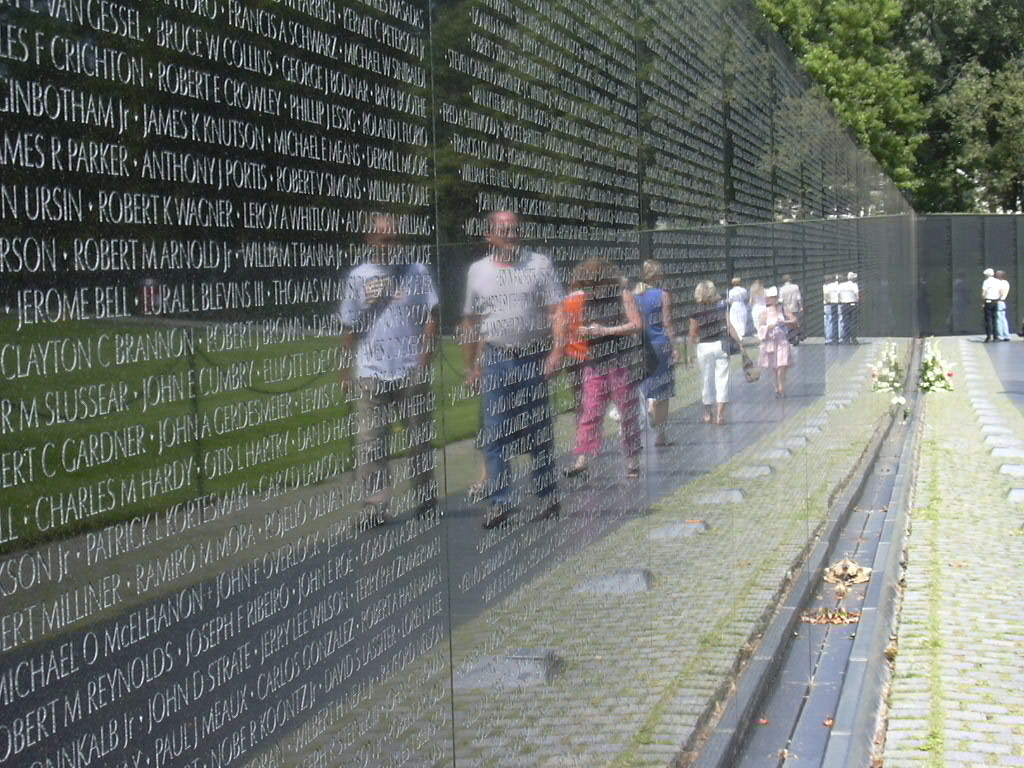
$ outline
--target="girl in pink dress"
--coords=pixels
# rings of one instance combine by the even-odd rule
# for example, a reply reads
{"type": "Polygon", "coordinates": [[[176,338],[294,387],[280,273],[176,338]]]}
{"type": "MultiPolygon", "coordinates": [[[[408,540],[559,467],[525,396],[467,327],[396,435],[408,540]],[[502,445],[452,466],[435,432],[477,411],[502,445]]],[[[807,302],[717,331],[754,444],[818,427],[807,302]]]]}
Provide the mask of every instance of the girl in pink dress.
{"type": "Polygon", "coordinates": [[[775,397],[780,398],[785,396],[786,371],[791,364],[791,346],[788,339],[788,327],[796,323],[796,319],[778,300],[778,289],[773,286],[765,290],[766,304],[756,329],[758,337],[761,341],[758,366],[774,370],[774,381],[775,397]]]}

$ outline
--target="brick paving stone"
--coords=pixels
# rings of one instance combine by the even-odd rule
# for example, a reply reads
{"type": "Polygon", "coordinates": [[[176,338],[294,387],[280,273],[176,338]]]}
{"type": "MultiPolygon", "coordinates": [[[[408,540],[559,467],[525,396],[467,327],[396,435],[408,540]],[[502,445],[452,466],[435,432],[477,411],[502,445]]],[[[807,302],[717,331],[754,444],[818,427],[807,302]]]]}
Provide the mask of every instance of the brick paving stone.
{"type": "Polygon", "coordinates": [[[923,501],[913,503],[898,643],[889,698],[887,743],[881,756],[886,768],[901,765],[956,766],[1021,765],[1024,755],[1024,702],[1020,660],[1024,649],[1024,604],[1016,575],[1024,565],[1023,539],[1013,534],[1020,525],[1020,512],[1012,493],[1024,466],[1003,462],[999,458],[1024,456],[1017,435],[1024,436],[1024,417],[1008,398],[985,353],[976,355],[971,345],[940,341],[944,354],[967,370],[965,357],[971,359],[968,390],[926,395],[924,433],[914,495],[923,501]],[[916,737],[923,747],[915,761],[904,749],[916,737]]]}

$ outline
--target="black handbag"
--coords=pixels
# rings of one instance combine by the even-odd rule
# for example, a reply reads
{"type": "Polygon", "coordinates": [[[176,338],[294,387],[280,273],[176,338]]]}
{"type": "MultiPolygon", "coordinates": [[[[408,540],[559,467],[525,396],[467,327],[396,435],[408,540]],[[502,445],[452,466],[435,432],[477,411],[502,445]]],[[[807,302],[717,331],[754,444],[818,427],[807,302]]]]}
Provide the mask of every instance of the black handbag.
{"type": "Polygon", "coordinates": [[[657,351],[654,346],[646,329],[646,327],[642,332],[643,356],[642,360],[643,366],[643,378],[647,378],[653,375],[658,368],[659,358],[657,351]]]}

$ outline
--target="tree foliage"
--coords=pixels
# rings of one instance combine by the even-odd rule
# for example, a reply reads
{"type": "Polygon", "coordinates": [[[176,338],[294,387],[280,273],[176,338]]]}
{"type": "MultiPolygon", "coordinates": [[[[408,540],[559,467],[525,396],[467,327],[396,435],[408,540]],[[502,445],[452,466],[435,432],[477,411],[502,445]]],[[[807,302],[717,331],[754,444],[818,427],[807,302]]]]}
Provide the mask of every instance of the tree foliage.
{"type": "Polygon", "coordinates": [[[763,12],[782,34],[854,132],[896,182],[911,195],[918,210],[975,211],[1022,211],[1024,200],[1024,3],[1001,0],[758,0],[763,12]]]}

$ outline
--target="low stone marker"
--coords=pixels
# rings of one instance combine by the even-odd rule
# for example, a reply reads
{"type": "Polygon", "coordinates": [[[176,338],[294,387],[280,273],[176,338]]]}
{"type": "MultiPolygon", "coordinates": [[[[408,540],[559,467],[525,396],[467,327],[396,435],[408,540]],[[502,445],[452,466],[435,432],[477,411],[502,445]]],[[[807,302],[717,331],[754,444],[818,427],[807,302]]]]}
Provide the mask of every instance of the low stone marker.
{"type": "Polygon", "coordinates": [[[711,530],[710,526],[706,521],[700,520],[686,520],[655,528],[650,531],[648,539],[653,540],[658,540],[690,537],[705,533],[711,530]]]}
{"type": "Polygon", "coordinates": [[[573,592],[582,592],[612,594],[630,594],[648,591],[652,586],[654,579],[653,573],[649,569],[643,568],[623,568],[593,578],[577,586],[573,592]]]}
{"type": "Polygon", "coordinates": [[[515,688],[546,684],[551,682],[564,668],[564,661],[553,648],[527,648],[515,650],[504,656],[493,656],[483,657],[475,663],[464,673],[456,677],[453,687],[458,690],[472,689],[515,688]]]}

